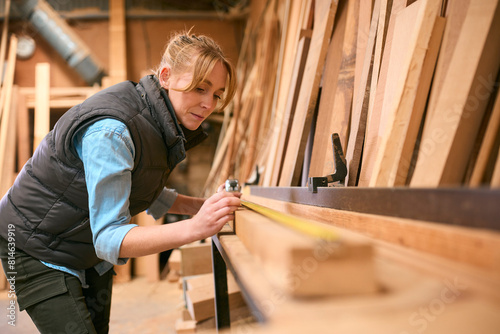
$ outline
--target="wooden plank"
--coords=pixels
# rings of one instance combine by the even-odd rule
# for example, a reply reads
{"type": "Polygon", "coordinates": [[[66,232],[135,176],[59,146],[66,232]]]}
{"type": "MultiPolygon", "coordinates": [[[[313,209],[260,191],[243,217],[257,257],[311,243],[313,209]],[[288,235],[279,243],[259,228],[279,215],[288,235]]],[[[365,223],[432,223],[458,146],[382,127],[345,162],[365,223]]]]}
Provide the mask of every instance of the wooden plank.
{"type": "Polygon", "coordinates": [[[330,243],[314,239],[276,223],[270,219],[250,210],[241,210],[236,212],[235,221],[235,231],[239,238],[252,254],[262,263],[264,271],[271,281],[287,294],[295,296],[325,296],[364,293],[374,293],[377,289],[373,267],[371,246],[367,243],[342,233],[342,239],[338,242],[330,243]],[[270,244],[268,240],[274,240],[270,244]]]}
{"type": "Polygon", "coordinates": [[[416,187],[425,186],[461,185],[463,179],[478,130],[496,78],[500,63],[500,8],[498,0],[492,1],[486,1],[471,0],[466,17],[438,97],[434,110],[426,119],[419,150],[417,162],[410,185],[416,187]]]}
{"type": "Polygon", "coordinates": [[[295,203],[370,214],[387,216],[447,224],[477,229],[488,229],[500,232],[500,223],[497,212],[491,209],[495,203],[500,202],[500,191],[488,189],[462,188],[435,188],[383,187],[367,187],[363,188],[355,187],[318,187],[315,194],[306,188],[296,187],[260,187],[252,186],[244,189],[244,193],[249,191],[252,195],[295,203]]]}
{"type": "MultiPolygon", "coordinates": [[[[8,26],[11,0],[6,0],[5,3],[3,24],[2,29],[0,45],[0,78],[3,78],[4,70],[5,57],[7,49],[8,37],[8,26]]],[[[0,113],[0,121],[2,117],[2,113],[0,113]]],[[[0,102],[0,106],[2,105],[0,102]]]]}
{"type": "Polygon", "coordinates": [[[125,0],[109,0],[109,52],[109,76],[111,79],[113,84],[123,81],[127,79],[127,62],[126,37],[125,14],[125,0]]]}
{"type": "Polygon", "coordinates": [[[292,1],[287,0],[284,5],[283,29],[281,35],[279,60],[278,67],[278,71],[274,95],[273,108],[273,116],[270,131],[271,144],[267,153],[267,159],[263,176],[261,182],[262,185],[270,186],[272,172],[274,167],[277,143],[281,129],[287,97],[293,71],[288,70],[293,67],[295,56],[298,49],[298,44],[301,27],[299,21],[301,13],[301,9],[305,2],[292,1]]]}
{"type": "Polygon", "coordinates": [[[292,75],[290,83],[290,88],[286,103],[286,107],[284,117],[280,123],[282,125],[271,143],[271,154],[273,154],[273,160],[274,164],[269,167],[272,167],[270,175],[266,173],[267,178],[265,182],[275,186],[278,185],[279,179],[281,174],[286,147],[288,142],[294,113],[296,108],[297,100],[301,85],[308,52],[310,45],[310,39],[312,32],[309,30],[304,32],[298,44],[297,57],[292,70],[292,75]]]}
{"type": "Polygon", "coordinates": [[[471,187],[477,187],[485,184],[486,183],[484,179],[487,167],[490,161],[495,158],[494,152],[499,149],[496,145],[500,131],[500,94],[497,94],[493,109],[490,116],[485,134],[481,144],[480,150],[473,171],[469,184],[471,187]]]}
{"type": "Polygon", "coordinates": [[[354,85],[354,78],[359,7],[360,0],[340,2],[337,11],[333,35],[328,51],[323,78],[322,96],[320,100],[309,172],[309,176],[322,176],[331,174],[335,171],[333,160],[333,150],[331,142],[331,133],[338,133],[343,147],[346,148],[348,134],[350,113],[352,104],[352,96],[354,85]]]}
{"type": "Polygon", "coordinates": [[[12,184],[14,172],[14,166],[13,161],[15,154],[15,132],[16,110],[12,110],[11,105],[12,100],[14,76],[16,63],[16,59],[17,37],[13,34],[10,39],[8,59],[7,62],[8,66],[5,74],[4,83],[2,87],[0,100],[3,104],[0,104],[1,117],[0,134],[0,197],[3,197],[12,184]]]}
{"type": "Polygon", "coordinates": [[[21,170],[24,164],[28,161],[31,156],[32,149],[31,148],[30,132],[29,115],[28,109],[26,105],[26,96],[20,92],[21,90],[19,87],[17,97],[17,141],[17,170],[21,170]]]}
{"type": "Polygon", "coordinates": [[[274,47],[278,41],[278,22],[276,10],[276,0],[269,1],[269,3],[266,10],[263,15],[263,21],[258,36],[259,42],[256,47],[257,60],[254,65],[260,74],[257,78],[256,86],[253,97],[256,100],[254,109],[250,116],[248,124],[248,140],[240,169],[239,178],[243,180],[248,180],[255,167],[257,157],[257,153],[262,148],[264,141],[258,140],[254,140],[265,133],[267,124],[262,124],[263,120],[267,120],[271,114],[272,104],[272,94],[274,90],[274,81],[277,70],[277,59],[274,47]],[[267,73],[267,75],[262,74],[267,73]]]}
{"type": "Polygon", "coordinates": [[[468,265],[472,272],[476,272],[479,276],[484,275],[485,284],[498,284],[500,277],[500,233],[486,230],[476,230],[468,228],[433,223],[417,220],[392,217],[339,210],[280,201],[257,196],[245,195],[245,199],[290,214],[361,233],[375,239],[397,245],[468,265]]]}
{"type": "Polygon", "coordinates": [[[490,184],[492,188],[500,188],[500,153],[499,151],[495,165],[494,171],[492,177],[491,184],[490,184]]]}
{"type": "MultiPolygon", "coordinates": [[[[277,186],[281,172],[285,149],[288,139],[296,104],[298,94],[302,80],[303,72],[312,34],[310,18],[312,9],[312,0],[307,0],[300,2],[295,1],[296,6],[300,5],[300,10],[298,14],[298,19],[293,27],[293,24],[288,25],[289,29],[287,33],[287,45],[291,47],[286,49],[293,57],[288,58],[288,67],[293,69],[287,78],[289,81],[282,81],[278,97],[277,113],[274,119],[275,124],[269,150],[270,162],[265,172],[263,184],[277,186]]],[[[290,71],[285,70],[285,73],[290,71]]]]}
{"type": "MultiPolygon", "coordinates": [[[[358,30],[356,46],[356,54],[354,84],[355,88],[359,86],[362,74],[365,58],[367,43],[369,39],[371,22],[373,8],[374,4],[374,0],[360,0],[359,12],[358,25],[358,30]]],[[[356,88],[353,92],[353,101],[357,101],[359,98],[359,92],[356,88]]],[[[344,147],[345,148],[347,144],[347,141],[344,147]]],[[[363,94],[365,92],[360,92],[363,94]]]]}
{"type": "MultiPolygon", "coordinates": [[[[457,0],[449,2],[451,3],[446,6],[446,25],[435,73],[433,80],[431,93],[429,99],[429,105],[426,112],[427,114],[426,118],[432,118],[436,109],[436,103],[441,91],[443,83],[448,71],[462,28],[471,0],[457,0]]],[[[443,7],[445,7],[445,1],[443,1],[443,7]]]]}
{"type": "Polygon", "coordinates": [[[381,65],[383,52],[385,48],[386,44],[386,37],[387,33],[393,5],[393,0],[381,1],[381,7],[380,7],[375,46],[373,57],[372,72],[370,83],[370,92],[368,104],[368,115],[372,109],[373,109],[380,72],[381,65]]]}
{"type": "Polygon", "coordinates": [[[346,149],[346,159],[348,166],[348,174],[346,180],[346,184],[354,187],[357,183],[358,173],[360,166],[361,154],[364,137],[368,110],[369,96],[370,92],[368,88],[368,84],[371,80],[373,56],[377,31],[379,15],[382,0],[375,0],[368,38],[366,45],[362,71],[358,82],[358,86],[354,86],[354,96],[358,97],[353,102],[353,107],[351,115],[351,127],[348,142],[346,149]]]}
{"type": "Polygon", "coordinates": [[[373,107],[368,110],[366,131],[363,149],[363,163],[361,167],[358,186],[368,186],[370,181],[381,135],[385,132],[385,122],[380,122],[386,118],[382,117],[384,96],[385,94],[386,85],[391,85],[392,81],[388,79],[388,67],[390,66],[391,52],[393,44],[394,27],[397,14],[406,7],[407,0],[394,0],[392,7],[385,42],[376,91],[371,93],[375,95],[373,103],[373,107]]]}
{"type": "MultiPolygon", "coordinates": [[[[481,292],[457,268],[420,253],[407,251],[401,247],[392,247],[387,243],[377,243],[376,260],[378,279],[384,289],[375,295],[362,295],[351,298],[312,298],[308,299],[288,298],[276,287],[262,277],[260,267],[236,235],[219,235],[220,243],[242,281],[246,291],[251,291],[252,300],[260,307],[258,312],[266,315],[266,322],[262,326],[254,327],[249,331],[262,334],[267,333],[397,333],[410,333],[420,329],[408,321],[410,315],[423,323],[425,319],[423,314],[432,314],[433,321],[426,322],[426,333],[435,334],[477,331],[480,325],[480,333],[495,334],[500,327],[500,320],[497,316],[499,305],[481,292]],[[436,274],[434,266],[438,267],[444,275],[436,274]],[[428,313],[430,307],[441,313],[428,313]],[[444,294],[447,302],[441,299],[444,294]]],[[[498,281],[495,286],[498,291],[498,281]]]]}
{"type": "Polygon", "coordinates": [[[50,130],[50,108],[49,104],[50,96],[50,63],[37,63],[35,69],[35,98],[34,121],[34,132],[33,151],[35,151],[37,147],[42,140],[48,133],[50,130]]]}
{"type": "Polygon", "coordinates": [[[436,22],[441,6],[441,0],[433,0],[425,1],[421,0],[414,3],[399,13],[396,20],[395,29],[397,33],[394,37],[397,47],[393,48],[394,51],[405,50],[399,57],[391,56],[391,64],[394,64],[394,80],[397,84],[391,98],[387,102],[387,131],[383,134],[373,172],[370,182],[370,186],[385,186],[404,185],[406,180],[418,132],[424,111],[433,71],[435,64],[444,27],[444,19],[436,22]],[[401,58],[401,64],[397,60],[401,58]]]}
{"type": "Polygon", "coordinates": [[[328,1],[316,1],[314,4],[314,23],[310,49],[307,58],[302,81],[298,97],[296,109],[293,119],[290,138],[287,147],[279,183],[280,186],[286,186],[295,185],[298,183],[303,160],[305,147],[310,130],[313,115],[316,105],[321,77],[329,42],[331,35],[337,6],[337,2],[328,1]]]}

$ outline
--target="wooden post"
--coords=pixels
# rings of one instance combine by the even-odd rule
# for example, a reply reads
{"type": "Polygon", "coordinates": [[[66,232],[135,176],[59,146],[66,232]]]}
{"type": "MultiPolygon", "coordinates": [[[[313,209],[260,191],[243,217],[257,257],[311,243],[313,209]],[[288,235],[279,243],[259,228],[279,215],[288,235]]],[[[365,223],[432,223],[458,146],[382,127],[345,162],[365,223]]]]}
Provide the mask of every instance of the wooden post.
{"type": "Polygon", "coordinates": [[[50,130],[50,63],[37,63],[35,70],[35,98],[34,121],[34,134],[33,151],[35,151],[38,145],[50,130]]]}
{"type": "MultiPolygon", "coordinates": [[[[125,0],[110,0],[109,3],[109,78],[102,81],[107,83],[104,87],[116,84],[127,79],[126,52],[126,37],[125,14],[125,0]]],[[[128,282],[131,278],[131,261],[128,261],[127,264],[119,266],[115,266],[116,275],[115,282],[128,282]]]]}

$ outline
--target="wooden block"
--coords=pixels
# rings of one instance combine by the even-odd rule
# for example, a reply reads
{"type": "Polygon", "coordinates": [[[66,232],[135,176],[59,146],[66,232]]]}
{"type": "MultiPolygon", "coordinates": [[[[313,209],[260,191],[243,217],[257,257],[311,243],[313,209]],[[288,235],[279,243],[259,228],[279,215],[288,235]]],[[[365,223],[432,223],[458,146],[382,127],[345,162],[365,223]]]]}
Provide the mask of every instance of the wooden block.
{"type": "Polygon", "coordinates": [[[175,270],[180,272],[181,270],[181,251],[178,249],[173,249],[168,260],[168,263],[170,270],[175,270]]]}
{"type": "Polygon", "coordinates": [[[175,325],[175,330],[177,334],[192,334],[196,333],[196,321],[192,320],[189,320],[177,319],[175,325]]]}
{"type": "MultiPolygon", "coordinates": [[[[186,284],[188,288],[186,292],[186,306],[192,318],[197,321],[205,320],[215,315],[215,310],[214,297],[215,293],[214,288],[214,279],[212,274],[208,274],[186,279],[186,284]]],[[[245,303],[238,287],[231,275],[228,275],[228,287],[229,305],[230,309],[236,308],[245,305],[245,303]]]]}
{"type": "Polygon", "coordinates": [[[298,97],[296,109],[294,114],[290,137],[287,147],[280,179],[279,186],[288,186],[297,185],[300,178],[300,172],[302,167],[306,143],[309,136],[314,111],[316,107],[321,77],[330,40],[337,6],[337,1],[326,0],[314,2],[314,25],[311,40],[310,50],[307,57],[303,78],[298,97]]]}
{"type": "Polygon", "coordinates": [[[411,182],[411,186],[418,187],[456,186],[462,183],[478,130],[496,78],[500,63],[500,6],[498,0],[492,1],[471,0],[445,76],[436,100],[434,110],[430,110],[431,117],[426,117],[416,165],[411,182]]]}
{"type": "Polygon", "coordinates": [[[270,219],[250,210],[236,211],[236,232],[239,238],[252,254],[262,263],[266,273],[275,284],[286,293],[290,295],[304,297],[367,293],[373,293],[378,289],[374,271],[372,247],[365,241],[349,237],[342,237],[339,242],[327,242],[314,239],[275,222],[270,219]]]}
{"type": "Polygon", "coordinates": [[[203,243],[195,243],[183,246],[179,248],[181,253],[181,268],[180,272],[182,276],[189,276],[203,274],[212,272],[211,244],[208,242],[203,243]]]}

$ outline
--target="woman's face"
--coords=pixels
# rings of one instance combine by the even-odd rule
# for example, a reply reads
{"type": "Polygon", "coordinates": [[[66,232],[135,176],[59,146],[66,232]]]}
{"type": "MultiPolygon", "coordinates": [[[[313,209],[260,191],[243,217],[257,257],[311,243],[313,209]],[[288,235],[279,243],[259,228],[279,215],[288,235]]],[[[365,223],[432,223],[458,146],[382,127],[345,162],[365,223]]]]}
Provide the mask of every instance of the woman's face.
{"type": "Polygon", "coordinates": [[[189,130],[196,130],[206,118],[213,112],[225,89],[225,85],[227,76],[227,70],[219,61],[210,73],[205,81],[200,83],[193,91],[186,92],[175,89],[181,89],[189,85],[192,80],[192,73],[172,74],[169,68],[163,68],[161,72],[161,83],[162,87],[168,90],[169,97],[176,114],[178,121],[189,130]]]}

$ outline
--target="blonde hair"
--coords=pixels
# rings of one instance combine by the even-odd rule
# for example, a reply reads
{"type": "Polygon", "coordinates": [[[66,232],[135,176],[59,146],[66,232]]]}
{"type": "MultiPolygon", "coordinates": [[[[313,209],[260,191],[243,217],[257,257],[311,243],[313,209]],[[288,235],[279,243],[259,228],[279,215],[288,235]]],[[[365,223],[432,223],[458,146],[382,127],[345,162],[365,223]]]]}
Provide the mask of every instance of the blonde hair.
{"type": "Polygon", "coordinates": [[[226,90],[222,97],[221,104],[218,109],[222,110],[227,106],[235,95],[236,87],[236,83],[235,72],[232,64],[227,58],[218,44],[212,39],[206,36],[190,34],[190,31],[174,34],[167,44],[159,67],[155,72],[157,77],[160,78],[160,73],[163,67],[169,67],[172,72],[176,74],[188,72],[193,72],[193,77],[192,81],[189,85],[179,90],[187,92],[194,90],[198,85],[207,79],[217,62],[221,62],[227,72],[226,90]]]}

